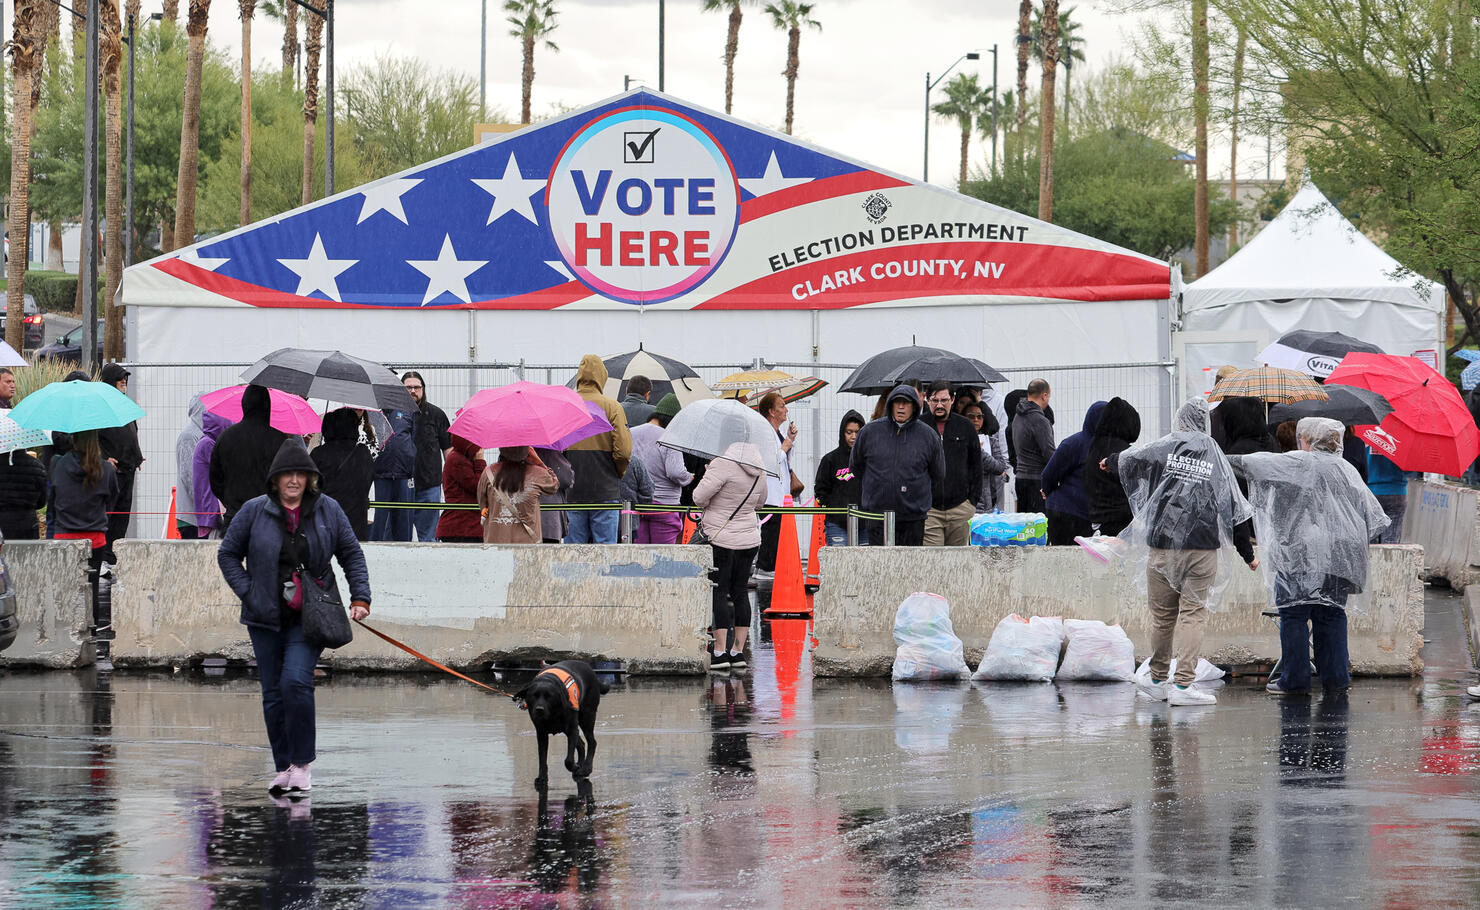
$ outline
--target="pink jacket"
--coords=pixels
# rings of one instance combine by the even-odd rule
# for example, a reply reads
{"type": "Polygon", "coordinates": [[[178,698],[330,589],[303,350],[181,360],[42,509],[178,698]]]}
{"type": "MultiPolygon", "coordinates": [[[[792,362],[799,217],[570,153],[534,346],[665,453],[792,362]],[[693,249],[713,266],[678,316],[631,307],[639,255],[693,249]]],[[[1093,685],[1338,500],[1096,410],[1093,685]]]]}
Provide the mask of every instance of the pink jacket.
{"type": "Polygon", "coordinates": [[[713,544],[731,550],[744,550],[760,546],[761,538],[759,519],[755,510],[764,502],[767,490],[761,453],[755,444],[739,442],[729,445],[724,454],[711,462],[693,494],[694,503],[703,510],[702,526],[713,544]]]}

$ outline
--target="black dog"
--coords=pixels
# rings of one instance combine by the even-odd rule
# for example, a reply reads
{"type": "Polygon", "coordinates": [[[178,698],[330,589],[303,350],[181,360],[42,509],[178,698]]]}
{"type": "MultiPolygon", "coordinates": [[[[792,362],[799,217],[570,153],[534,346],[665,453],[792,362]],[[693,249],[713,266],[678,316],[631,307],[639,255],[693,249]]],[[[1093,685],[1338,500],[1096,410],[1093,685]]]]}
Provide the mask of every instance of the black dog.
{"type": "Polygon", "coordinates": [[[539,773],[534,785],[541,790],[547,786],[547,763],[548,737],[553,734],[566,734],[568,745],[565,766],[579,783],[591,774],[596,744],[593,731],[601,695],[609,691],[609,685],[600,682],[587,662],[576,660],[559,662],[543,670],[525,687],[512,696],[528,712],[538,735],[539,773]]]}

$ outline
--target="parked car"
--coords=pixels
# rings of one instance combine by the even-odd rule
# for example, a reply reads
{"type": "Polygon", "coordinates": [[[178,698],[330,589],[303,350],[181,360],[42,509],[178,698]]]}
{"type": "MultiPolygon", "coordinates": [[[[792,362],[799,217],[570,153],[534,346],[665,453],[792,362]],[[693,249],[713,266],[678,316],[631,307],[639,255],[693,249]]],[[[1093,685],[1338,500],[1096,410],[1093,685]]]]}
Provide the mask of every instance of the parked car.
{"type": "MultiPolygon", "coordinates": [[[[80,363],[83,327],[79,325],[53,342],[38,349],[35,353],[37,360],[53,360],[80,363]]],[[[102,364],[104,321],[100,318],[97,322],[97,348],[96,363],[102,364]]]]}
{"type": "MultiPolygon", "coordinates": [[[[40,348],[44,341],[44,319],[33,299],[26,299],[23,310],[24,324],[23,347],[28,350],[34,350],[40,348]]],[[[7,315],[3,307],[0,307],[0,335],[3,335],[7,320],[7,315]]]]}
{"type": "MultiPolygon", "coordinates": [[[[12,578],[2,556],[0,556],[0,652],[6,649],[14,642],[20,626],[17,609],[15,589],[12,578]]],[[[3,541],[0,541],[0,549],[3,549],[3,541]]]]}

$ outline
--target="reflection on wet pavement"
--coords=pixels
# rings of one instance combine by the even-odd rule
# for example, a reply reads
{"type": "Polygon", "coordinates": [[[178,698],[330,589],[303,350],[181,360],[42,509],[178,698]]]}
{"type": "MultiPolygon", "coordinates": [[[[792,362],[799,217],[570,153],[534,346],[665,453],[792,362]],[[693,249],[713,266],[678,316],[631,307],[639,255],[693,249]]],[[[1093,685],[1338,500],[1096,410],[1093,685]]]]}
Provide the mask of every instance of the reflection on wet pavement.
{"type": "Polygon", "coordinates": [[[455,680],[413,676],[331,678],[318,689],[320,754],[312,800],[271,800],[264,791],[269,769],[255,680],[241,676],[57,673],[0,675],[0,906],[50,907],[511,907],[752,905],[1007,906],[1466,906],[1480,904],[1475,774],[1480,764],[1480,713],[1461,694],[1473,673],[1454,594],[1430,591],[1425,680],[1358,680],[1347,698],[1271,700],[1250,680],[1223,686],[1216,708],[1169,709],[1120,684],[915,684],[811,678],[807,620],[764,621],[751,673],[704,679],[620,679],[603,701],[595,775],[580,787],[553,763],[548,797],[536,794],[533,728],[508,703],[455,680]]]}

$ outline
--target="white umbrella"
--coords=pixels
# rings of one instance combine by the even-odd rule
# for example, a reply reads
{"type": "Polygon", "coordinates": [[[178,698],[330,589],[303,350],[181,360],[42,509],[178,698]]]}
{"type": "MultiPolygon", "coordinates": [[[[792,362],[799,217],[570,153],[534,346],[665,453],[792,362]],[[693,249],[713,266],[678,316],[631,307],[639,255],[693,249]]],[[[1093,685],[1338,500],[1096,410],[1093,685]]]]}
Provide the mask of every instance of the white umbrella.
{"type": "Polygon", "coordinates": [[[9,367],[30,366],[29,362],[12,347],[3,341],[0,341],[0,367],[9,367]]]}
{"type": "Polygon", "coordinates": [[[765,463],[763,467],[766,473],[782,479],[784,461],[777,433],[768,421],[746,405],[731,399],[705,399],[684,406],[672,420],[659,441],[659,445],[709,459],[720,456],[734,442],[748,442],[756,445],[765,463]]]}

